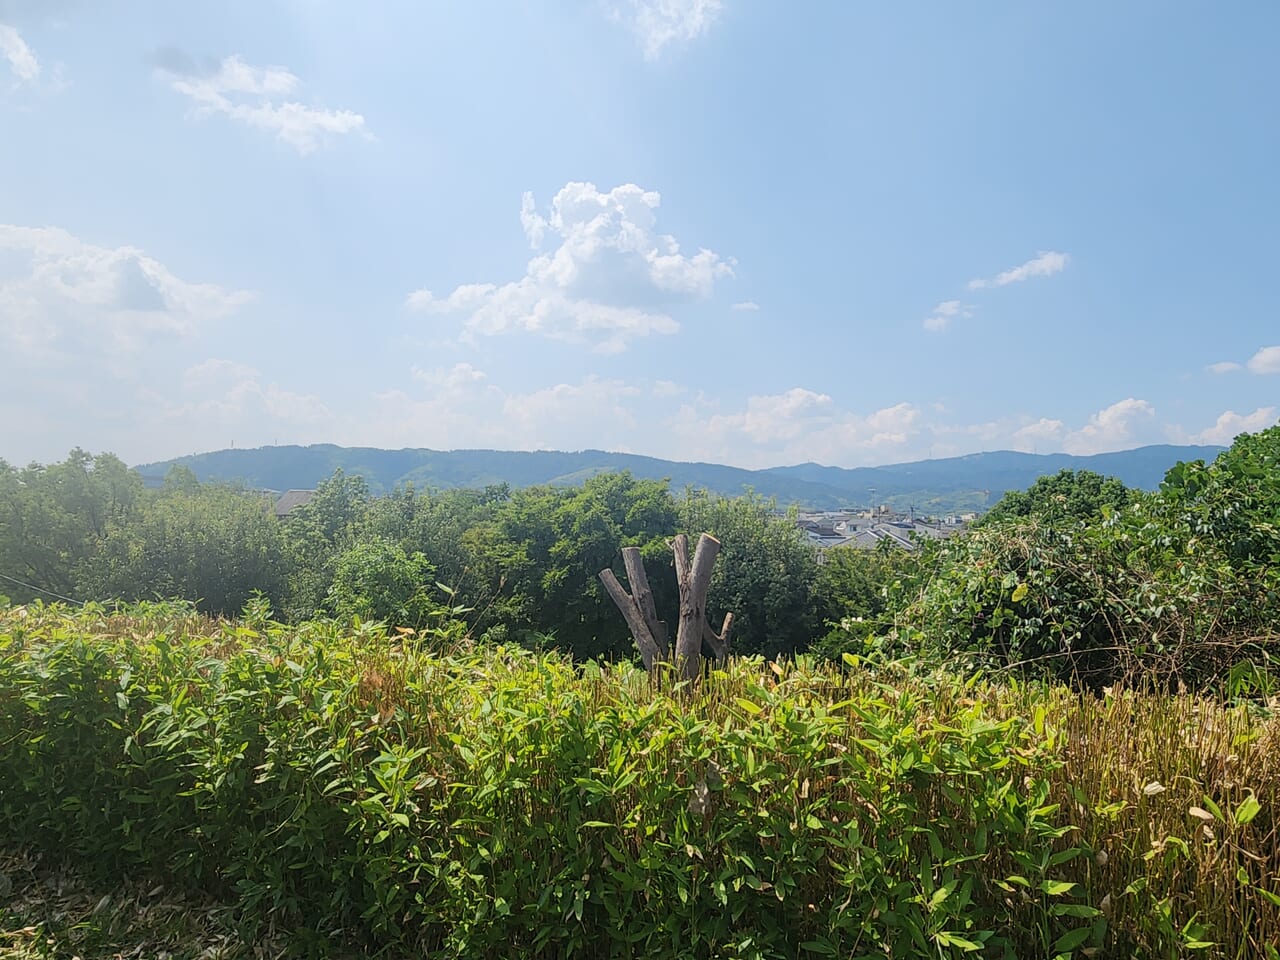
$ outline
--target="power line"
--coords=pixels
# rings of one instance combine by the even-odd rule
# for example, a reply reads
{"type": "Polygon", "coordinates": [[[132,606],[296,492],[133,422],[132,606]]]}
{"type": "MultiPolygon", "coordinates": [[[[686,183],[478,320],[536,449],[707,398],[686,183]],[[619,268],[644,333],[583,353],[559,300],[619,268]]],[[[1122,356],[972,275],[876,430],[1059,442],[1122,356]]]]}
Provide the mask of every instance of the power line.
{"type": "Polygon", "coordinates": [[[67,597],[50,590],[26,582],[14,577],[0,573],[0,579],[2,579],[27,588],[70,603],[85,606],[84,601],[77,600],[73,598],[67,597]]]}

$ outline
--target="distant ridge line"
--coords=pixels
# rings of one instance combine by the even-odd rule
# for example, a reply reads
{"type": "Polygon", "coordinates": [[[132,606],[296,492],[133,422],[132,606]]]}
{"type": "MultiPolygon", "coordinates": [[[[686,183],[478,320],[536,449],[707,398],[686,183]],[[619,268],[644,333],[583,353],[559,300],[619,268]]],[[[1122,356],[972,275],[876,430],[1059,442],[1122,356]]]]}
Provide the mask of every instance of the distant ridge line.
{"type": "Polygon", "coordinates": [[[313,488],[337,470],[364,477],[373,492],[384,493],[409,482],[419,489],[477,487],[505,483],[513,487],[579,484],[597,473],[627,470],[639,478],[669,479],[674,491],[690,486],[725,495],[739,495],[749,490],[783,504],[826,509],[869,505],[870,500],[936,513],[985,509],[1008,490],[1026,488],[1039,477],[1065,469],[1085,469],[1115,477],[1132,487],[1154,490],[1170,467],[1182,460],[1213,459],[1223,447],[1159,445],[1087,456],[996,451],[870,467],[844,468],[807,463],[753,470],[700,461],[674,461],[634,454],[597,450],[567,451],[435,450],[427,448],[388,449],[315,444],[225,449],[136,466],[138,472],[155,483],[174,465],[188,466],[201,481],[238,481],[255,488],[280,491],[313,488]]]}

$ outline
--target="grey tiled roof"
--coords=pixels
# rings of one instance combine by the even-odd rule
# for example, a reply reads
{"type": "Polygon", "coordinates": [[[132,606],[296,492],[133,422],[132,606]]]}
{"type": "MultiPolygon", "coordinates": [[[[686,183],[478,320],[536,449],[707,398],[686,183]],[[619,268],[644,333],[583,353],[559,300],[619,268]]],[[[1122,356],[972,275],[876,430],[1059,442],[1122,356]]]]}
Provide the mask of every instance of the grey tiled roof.
{"type": "Polygon", "coordinates": [[[274,504],[274,512],[277,517],[283,517],[289,514],[293,510],[310,502],[315,495],[316,490],[305,490],[295,489],[284,492],[274,504]]]}

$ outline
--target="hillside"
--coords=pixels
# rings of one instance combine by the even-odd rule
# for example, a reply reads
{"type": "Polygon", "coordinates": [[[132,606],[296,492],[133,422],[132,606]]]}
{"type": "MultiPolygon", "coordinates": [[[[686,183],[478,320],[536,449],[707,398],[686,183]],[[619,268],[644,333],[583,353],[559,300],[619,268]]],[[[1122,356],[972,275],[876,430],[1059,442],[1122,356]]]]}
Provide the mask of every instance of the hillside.
{"type": "Polygon", "coordinates": [[[419,488],[479,487],[504,482],[516,488],[539,484],[570,485],[602,472],[628,470],[639,478],[670,479],[673,490],[692,486],[734,496],[749,488],[782,503],[825,509],[879,502],[933,512],[984,509],[1009,489],[1024,489],[1041,476],[1066,468],[1087,469],[1117,477],[1128,485],[1148,489],[1156,487],[1167,469],[1180,460],[1214,458],[1220,447],[1162,445],[1085,457],[1062,454],[1040,455],[1003,451],[883,466],[847,469],[809,463],[754,471],[710,463],[684,462],[594,450],[572,452],[347,448],[328,444],[220,450],[136,467],[143,476],[157,482],[175,463],[190,467],[201,480],[239,481],[253,487],[276,490],[313,488],[337,469],[364,477],[373,491],[380,494],[408,482],[419,488]]]}

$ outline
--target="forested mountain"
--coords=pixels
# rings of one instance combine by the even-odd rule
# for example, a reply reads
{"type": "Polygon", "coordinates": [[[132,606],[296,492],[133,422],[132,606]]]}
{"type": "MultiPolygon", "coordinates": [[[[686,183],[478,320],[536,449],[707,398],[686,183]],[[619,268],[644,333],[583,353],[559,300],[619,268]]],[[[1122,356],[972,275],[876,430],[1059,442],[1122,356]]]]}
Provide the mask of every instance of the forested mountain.
{"type": "Polygon", "coordinates": [[[747,488],[783,503],[826,509],[877,502],[935,512],[986,508],[1007,491],[1026,488],[1037,479],[1065,468],[1089,470],[1118,478],[1129,486],[1153,490],[1170,467],[1180,460],[1213,459],[1221,447],[1161,445],[1091,456],[1041,455],[1004,451],[867,468],[843,469],[810,463],[755,471],[710,463],[682,462],[598,450],[517,452],[485,450],[436,451],[425,449],[388,450],[320,445],[221,450],[136,467],[144,477],[159,481],[175,463],[189,467],[200,480],[240,481],[252,487],[276,490],[314,487],[337,469],[364,478],[373,492],[382,493],[409,482],[420,488],[477,488],[500,483],[521,487],[541,484],[575,485],[598,473],[628,470],[637,478],[669,479],[674,490],[690,485],[726,495],[740,495],[747,488]]]}

